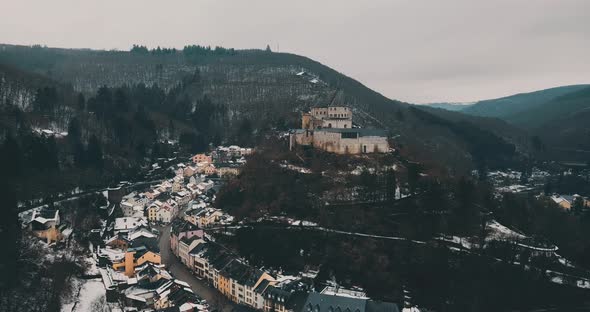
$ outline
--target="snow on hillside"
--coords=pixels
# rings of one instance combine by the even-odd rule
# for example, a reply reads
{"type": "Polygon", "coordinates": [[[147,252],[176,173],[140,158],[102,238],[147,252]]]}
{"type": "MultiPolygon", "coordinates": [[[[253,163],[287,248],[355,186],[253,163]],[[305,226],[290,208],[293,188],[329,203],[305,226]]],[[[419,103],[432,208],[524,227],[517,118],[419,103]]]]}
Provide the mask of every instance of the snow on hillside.
{"type": "Polygon", "coordinates": [[[73,299],[74,301],[63,305],[61,311],[63,312],[102,311],[109,311],[108,307],[105,305],[106,301],[106,292],[103,284],[100,278],[96,279],[84,280],[77,279],[75,283],[77,287],[78,295],[73,299]]]}

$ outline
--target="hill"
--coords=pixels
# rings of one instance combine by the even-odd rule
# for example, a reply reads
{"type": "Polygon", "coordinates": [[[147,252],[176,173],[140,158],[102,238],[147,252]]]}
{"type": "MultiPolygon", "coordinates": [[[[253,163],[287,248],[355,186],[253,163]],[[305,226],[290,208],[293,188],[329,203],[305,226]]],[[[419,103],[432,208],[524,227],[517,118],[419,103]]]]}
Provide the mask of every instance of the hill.
{"type": "Polygon", "coordinates": [[[533,109],[561,96],[584,89],[590,85],[572,85],[568,86],[557,87],[528,93],[523,93],[495,99],[479,101],[462,111],[464,113],[472,115],[488,117],[496,117],[508,120],[522,112],[533,109]]]}
{"type": "MultiPolygon", "coordinates": [[[[288,53],[276,53],[258,50],[240,50],[187,46],[183,50],[165,49],[149,51],[145,48],[135,47],[130,51],[106,51],[80,50],[4,45],[0,45],[0,64],[7,64],[25,72],[45,77],[54,82],[70,86],[73,91],[87,98],[94,96],[101,87],[116,88],[123,86],[132,87],[140,85],[159,88],[164,93],[174,91],[176,97],[182,99],[182,108],[170,108],[175,114],[174,120],[189,119],[185,116],[195,111],[205,98],[223,111],[224,123],[220,126],[222,130],[236,128],[245,125],[255,133],[271,128],[279,129],[297,125],[297,113],[313,106],[331,103],[351,106],[354,111],[354,122],[360,126],[386,128],[396,139],[396,145],[399,150],[413,159],[439,167],[467,172],[478,163],[491,162],[488,158],[509,160],[516,156],[514,152],[504,153],[502,148],[492,149],[494,155],[473,155],[472,138],[467,138],[455,124],[459,118],[461,123],[496,139],[491,141],[516,146],[511,150],[526,151],[526,145],[519,145],[524,141],[522,133],[512,133],[506,137],[503,122],[491,120],[482,123],[480,118],[454,116],[455,120],[437,111],[430,111],[398,101],[389,99],[347,76],[308,58],[288,53]],[[440,122],[426,116],[441,114],[446,122],[440,122]]],[[[176,106],[165,101],[169,97],[163,96],[159,105],[176,106]]],[[[229,133],[220,133],[222,140],[231,141],[229,133]]],[[[157,111],[166,114],[172,113],[161,107],[157,111]]],[[[153,103],[153,109],[159,104],[153,103]]]]}
{"type": "Polygon", "coordinates": [[[552,124],[560,120],[571,118],[575,118],[577,114],[585,111],[590,108],[590,85],[586,87],[554,98],[533,108],[526,109],[517,114],[506,117],[506,120],[512,123],[528,129],[534,129],[552,124]]]}
{"type": "Polygon", "coordinates": [[[460,103],[442,102],[438,102],[436,103],[431,103],[423,104],[423,105],[428,107],[444,109],[450,111],[462,111],[476,103],[460,103]]]}

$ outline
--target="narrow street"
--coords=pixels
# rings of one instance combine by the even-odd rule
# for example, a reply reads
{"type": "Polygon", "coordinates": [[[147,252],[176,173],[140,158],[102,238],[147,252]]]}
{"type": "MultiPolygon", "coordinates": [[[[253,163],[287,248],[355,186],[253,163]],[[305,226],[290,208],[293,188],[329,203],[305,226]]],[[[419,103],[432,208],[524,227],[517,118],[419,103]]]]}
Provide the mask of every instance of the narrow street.
{"type": "Polygon", "coordinates": [[[160,231],[159,245],[162,261],[175,278],[177,278],[188,283],[196,294],[206,300],[210,306],[210,311],[217,310],[227,312],[233,311],[236,305],[230,301],[215,289],[204,281],[200,280],[190,272],[188,268],[182,264],[178,258],[173,254],[170,248],[170,225],[156,228],[160,231]]]}

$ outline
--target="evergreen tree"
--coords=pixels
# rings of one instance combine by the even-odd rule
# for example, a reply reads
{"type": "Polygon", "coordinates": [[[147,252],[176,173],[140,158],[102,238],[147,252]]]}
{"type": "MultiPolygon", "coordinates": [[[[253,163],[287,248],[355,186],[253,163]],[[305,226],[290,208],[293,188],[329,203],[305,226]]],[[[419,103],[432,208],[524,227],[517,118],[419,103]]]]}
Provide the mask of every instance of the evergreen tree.
{"type": "Polygon", "coordinates": [[[16,182],[21,173],[21,166],[22,154],[19,146],[17,142],[12,136],[8,136],[4,142],[0,147],[0,173],[0,197],[2,200],[1,211],[3,215],[0,219],[0,250],[2,250],[2,257],[0,257],[0,291],[12,285],[17,279],[17,264],[19,256],[19,250],[21,230],[18,215],[16,195],[16,182]]]}
{"type": "Polygon", "coordinates": [[[86,109],[86,101],[84,95],[81,93],[79,93],[77,99],[77,104],[79,109],[83,111],[84,110],[86,109]]]}
{"type": "Polygon", "coordinates": [[[73,117],[69,122],[68,127],[68,140],[73,143],[78,142],[80,142],[81,138],[81,132],[82,132],[80,123],[77,117],[73,117]]]}
{"type": "Polygon", "coordinates": [[[397,186],[397,181],[395,171],[392,169],[388,169],[385,173],[385,183],[386,191],[385,189],[386,200],[389,201],[393,201],[397,198],[395,198],[397,186]]]}
{"type": "Polygon", "coordinates": [[[101,143],[95,135],[92,135],[89,140],[89,141],[86,153],[86,158],[89,165],[97,169],[103,169],[103,155],[101,143]]]}

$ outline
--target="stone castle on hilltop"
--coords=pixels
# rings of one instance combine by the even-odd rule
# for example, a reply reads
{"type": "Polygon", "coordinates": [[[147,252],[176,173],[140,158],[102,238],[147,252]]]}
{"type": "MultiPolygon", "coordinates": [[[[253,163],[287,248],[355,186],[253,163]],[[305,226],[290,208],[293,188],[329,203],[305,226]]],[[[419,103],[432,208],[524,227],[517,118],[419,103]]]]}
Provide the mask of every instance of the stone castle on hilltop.
{"type": "Polygon", "coordinates": [[[290,148],[293,149],[296,145],[310,146],[330,152],[340,154],[384,153],[389,151],[389,145],[386,132],[382,130],[372,129],[353,128],[352,121],[352,112],[350,108],[338,106],[331,106],[327,107],[312,108],[311,111],[302,115],[302,128],[294,130],[290,135],[290,148]]]}

